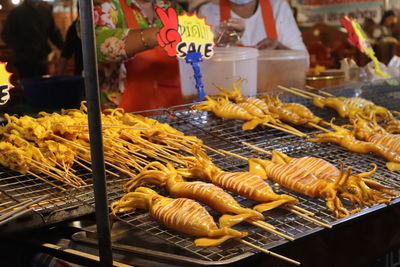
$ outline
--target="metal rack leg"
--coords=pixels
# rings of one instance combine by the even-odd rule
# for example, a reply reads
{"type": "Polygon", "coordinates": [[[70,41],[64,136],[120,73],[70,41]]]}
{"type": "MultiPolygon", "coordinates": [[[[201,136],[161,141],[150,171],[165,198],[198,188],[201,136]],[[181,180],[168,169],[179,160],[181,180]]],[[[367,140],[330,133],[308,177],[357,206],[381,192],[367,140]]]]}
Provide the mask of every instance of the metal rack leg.
{"type": "Polygon", "coordinates": [[[101,116],[99,96],[99,87],[95,44],[95,39],[93,17],[93,0],[79,0],[81,24],[81,29],[84,69],[86,95],[88,111],[88,118],[91,153],[93,177],[95,204],[96,221],[97,225],[99,253],[101,266],[112,266],[113,259],[112,258],[111,241],[109,223],[105,176],[104,156],[101,126],[101,116]]]}

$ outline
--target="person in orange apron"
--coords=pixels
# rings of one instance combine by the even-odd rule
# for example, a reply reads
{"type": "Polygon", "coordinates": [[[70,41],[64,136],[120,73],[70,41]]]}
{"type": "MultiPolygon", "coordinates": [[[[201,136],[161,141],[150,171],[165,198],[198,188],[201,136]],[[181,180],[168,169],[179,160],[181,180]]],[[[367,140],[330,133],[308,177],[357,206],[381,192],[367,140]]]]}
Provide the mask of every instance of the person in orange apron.
{"type": "MultiPolygon", "coordinates": [[[[96,29],[96,37],[99,67],[99,76],[101,91],[101,100],[104,108],[121,106],[127,112],[167,107],[183,103],[180,86],[178,62],[176,58],[168,56],[164,50],[157,44],[157,34],[163,25],[155,12],[157,6],[154,2],[146,0],[98,0],[94,0],[94,14],[96,29]]],[[[157,1],[158,5],[164,7],[174,7],[179,15],[181,8],[168,2],[161,3],[157,1]]]]}
{"type": "Polygon", "coordinates": [[[212,3],[208,3],[201,6],[198,11],[199,16],[205,16],[207,23],[213,25],[213,31],[217,37],[215,41],[227,42],[230,44],[235,43],[246,46],[256,47],[259,49],[285,49],[300,50],[307,51],[303,41],[290,7],[284,0],[220,0],[218,4],[212,3]]]}

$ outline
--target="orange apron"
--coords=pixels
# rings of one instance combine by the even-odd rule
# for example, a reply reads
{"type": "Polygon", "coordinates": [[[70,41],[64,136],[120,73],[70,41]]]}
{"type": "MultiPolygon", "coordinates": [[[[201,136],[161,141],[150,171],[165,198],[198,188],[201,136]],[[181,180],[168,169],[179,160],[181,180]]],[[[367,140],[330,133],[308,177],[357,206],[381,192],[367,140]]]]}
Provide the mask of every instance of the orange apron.
{"type": "MultiPolygon", "coordinates": [[[[272,39],[274,40],[278,40],[278,37],[276,29],[275,21],[271,4],[269,0],[258,0],[260,4],[262,13],[263,20],[266,32],[267,37],[272,39]]],[[[220,0],[220,20],[221,22],[229,19],[231,13],[230,4],[229,0],[220,0]]]]}
{"type": "MultiPolygon", "coordinates": [[[[126,63],[127,71],[127,76],[125,84],[125,90],[122,95],[120,100],[119,107],[124,108],[126,112],[139,111],[139,110],[154,109],[182,104],[183,102],[180,85],[179,68],[177,58],[169,57],[160,46],[155,47],[155,48],[138,53],[126,63]]],[[[125,0],[120,0],[122,8],[128,27],[132,29],[139,29],[138,23],[134,17],[133,10],[127,5],[125,0]]]]}

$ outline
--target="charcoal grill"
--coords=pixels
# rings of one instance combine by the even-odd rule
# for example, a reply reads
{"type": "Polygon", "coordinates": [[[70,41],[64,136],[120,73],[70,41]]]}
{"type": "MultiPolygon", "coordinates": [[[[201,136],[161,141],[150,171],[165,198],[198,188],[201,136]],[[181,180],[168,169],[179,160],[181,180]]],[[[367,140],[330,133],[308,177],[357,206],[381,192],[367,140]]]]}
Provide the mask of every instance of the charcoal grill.
{"type": "MultiPolygon", "coordinates": [[[[194,135],[203,140],[205,144],[213,148],[226,150],[248,157],[268,158],[270,157],[243,145],[243,140],[266,150],[278,149],[293,157],[314,156],[324,158],[339,167],[338,161],[342,160],[356,172],[363,172],[371,169],[370,164],[374,162],[378,165],[378,170],[372,178],[385,185],[400,187],[400,177],[398,173],[387,171],[384,160],[373,155],[360,155],[343,149],[335,145],[310,143],[301,138],[273,129],[259,127],[251,131],[241,131],[242,122],[217,118],[213,114],[190,110],[188,105],[159,111],[153,118],[170,125],[188,135],[194,135]]],[[[171,262],[175,264],[212,265],[222,265],[234,263],[253,255],[256,251],[234,240],[229,241],[217,247],[203,248],[194,246],[193,237],[168,229],[150,218],[147,212],[139,211],[121,216],[115,225],[124,225],[124,234],[112,236],[113,248],[134,253],[144,257],[151,257],[162,262],[171,262]],[[148,239],[154,240],[153,246],[140,247],[141,244],[129,242],[129,240],[136,240],[148,239]]],[[[19,174],[3,168],[0,171],[0,192],[6,197],[0,198],[1,206],[7,207],[9,202],[20,202],[44,194],[49,194],[51,197],[48,202],[37,206],[29,217],[12,226],[7,225],[5,229],[19,228],[28,226],[35,227],[74,218],[94,211],[94,199],[92,187],[91,174],[84,169],[78,169],[79,175],[88,185],[81,188],[62,192],[32,177],[19,174]],[[35,215],[41,219],[34,219],[35,215]]],[[[265,213],[266,222],[274,225],[280,231],[298,239],[323,230],[320,226],[281,208],[265,213]]],[[[337,219],[327,210],[324,199],[312,199],[271,184],[277,193],[289,194],[298,198],[300,202],[298,206],[315,213],[315,218],[334,226],[384,208],[383,204],[363,209],[358,213],[342,219],[337,219]]],[[[349,96],[359,96],[373,100],[376,104],[385,106],[391,109],[398,109],[396,103],[400,97],[399,86],[389,86],[385,84],[375,84],[361,87],[344,88],[333,92],[338,95],[349,96]]],[[[289,241],[248,224],[235,225],[235,229],[249,232],[249,236],[244,239],[254,244],[269,249],[282,245],[289,241]]],[[[228,156],[224,157],[211,151],[209,154],[217,166],[227,171],[247,171],[247,165],[245,161],[228,156]]],[[[129,178],[121,174],[121,178],[107,177],[107,196],[110,203],[118,199],[123,195],[122,186],[129,178]]],[[[308,100],[285,94],[283,100],[289,102],[300,102],[310,107],[315,114],[327,119],[338,114],[328,109],[316,109],[308,100]]],[[[89,228],[87,232],[80,232],[74,235],[75,240],[92,243],[96,242],[89,228]]],[[[239,196],[234,197],[243,205],[249,207],[256,203],[239,196]]],[[[299,128],[308,134],[319,132],[318,130],[299,128]]],[[[400,198],[392,200],[391,205],[398,205],[400,198]]],[[[163,196],[168,194],[162,189],[157,189],[163,196]]],[[[213,216],[218,217],[216,213],[209,211],[213,216]]],[[[350,203],[344,203],[348,209],[350,203]]]]}

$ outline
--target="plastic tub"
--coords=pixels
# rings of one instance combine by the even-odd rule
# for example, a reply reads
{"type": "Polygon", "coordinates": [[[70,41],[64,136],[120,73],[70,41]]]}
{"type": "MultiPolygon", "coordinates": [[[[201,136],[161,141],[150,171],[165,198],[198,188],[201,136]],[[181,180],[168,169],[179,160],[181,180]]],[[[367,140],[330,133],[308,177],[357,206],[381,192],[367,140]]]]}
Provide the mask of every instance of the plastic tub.
{"type": "MultiPolygon", "coordinates": [[[[202,74],[202,80],[204,85],[204,89],[207,95],[214,95],[220,92],[213,84],[215,84],[231,90],[234,81],[241,77],[247,80],[243,83],[242,94],[248,96],[255,95],[257,91],[257,64],[258,50],[254,48],[240,47],[216,47],[214,56],[210,59],[200,63],[200,66],[202,74]]],[[[194,80],[192,67],[183,60],[179,60],[180,73],[182,92],[186,104],[197,98],[197,91],[195,87],[195,80],[194,80]]]]}
{"type": "Polygon", "coordinates": [[[25,93],[26,103],[31,106],[36,108],[51,109],[60,109],[79,108],[81,102],[84,98],[84,79],[80,76],[54,76],[52,77],[39,77],[23,79],[21,82],[25,93]]]}
{"type": "Polygon", "coordinates": [[[285,50],[260,50],[258,60],[258,75],[257,82],[258,92],[264,92],[276,90],[278,85],[290,87],[304,88],[306,79],[306,73],[308,69],[308,55],[305,51],[285,50]]]}

